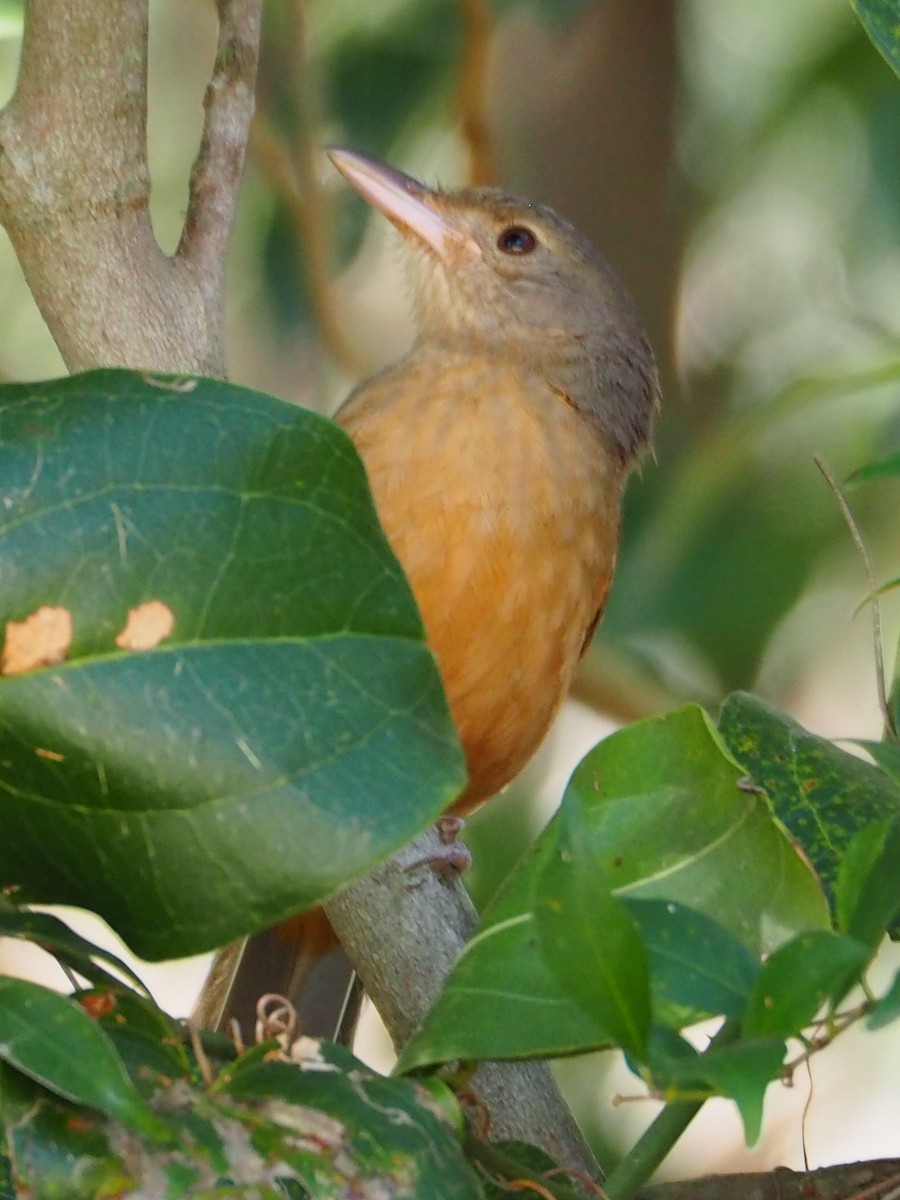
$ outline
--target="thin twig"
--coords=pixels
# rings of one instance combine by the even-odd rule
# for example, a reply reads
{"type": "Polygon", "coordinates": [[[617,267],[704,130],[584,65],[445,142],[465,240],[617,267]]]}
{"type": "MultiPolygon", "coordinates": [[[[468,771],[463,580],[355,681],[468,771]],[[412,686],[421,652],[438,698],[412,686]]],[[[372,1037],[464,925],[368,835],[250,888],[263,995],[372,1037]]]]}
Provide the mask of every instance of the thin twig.
{"type": "Polygon", "coordinates": [[[283,160],[270,177],[294,219],[302,249],[311,308],[322,343],[336,362],[353,375],[366,374],[368,366],[344,334],[333,298],[329,205],[319,180],[321,125],[318,102],[307,50],[307,0],[290,0],[287,11],[286,31],[291,40],[288,57],[295,81],[296,118],[293,124],[291,145],[286,148],[275,135],[271,118],[263,129],[261,138],[266,156],[262,165],[274,166],[277,156],[283,160]]]}
{"type": "Polygon", "coordinates": [[[815,455],[813,460],[836,499],[855,545],[863,562],[871,593],[872,625],[878,701],[886,729],[894,742],[900,740],[894,719],[888,701],[884,662],[883,639],[880,606],[877,595],[877,585],[869,556],[861,534],[847,502],[834,477],[821,457],[815,455]]]}
{"type": "Polygon", "coordinates": [[[202,1044],[200,1032],[193,1020],[187,1019],[186,1027],[196,1062],[205,1086],[210,1087],[215,1082],[216,1074],[211,1062],[202,1044]]]}
{"type": "Polygon", "coordinates": [[[809,1087],[803,1108],[801,1119],[801,1143],[804,1168],[808,1173],[811,1169],[807,1141],[807,1127],[814,1094],[814,1083],[809,1059],[806,1060],[806,1068],[809,1087]]]}
{"type": "Polygon", "coordinates": [[[823,1024],[826,1028],[824,1032],[804,1040],[805,1047],[802,1052],[783,1066],[781,1071],[782,1079],[787,1083],[791,1083],[793,1075],[799,1066],[808,1064],[813,1055],[818,1053],[830,1046],[838,1036],[867,1015],[871,1008],[871,1004],[865,1003],[856,1008],[848,1010],[844,1013],[835,1015],[820,1022],[812,1022],[813,1025],[823,1024]]]}
{"type": "Polygon", "coordinates": [[[460,64],[456,103],[462,134],[467,146],[469,158],[468,179],[471,186],[484,186],[496,182],[490,138],[486,116],[487,82],[491,34],[493,25],[490,9],[485,0],[460,0],[463,26],[463,50],[460,64]]]}
{"type": "Polygon", "coordinates": [[[200,148],[191,173],[188,209],[176,259],[189,265],[209,305],[220,306],[227,253],[254,106],[254,97],[259,48],[262,0],[217,0],[219,24],[216,58],[204,101],[205,115],[200,148]]]}
{"type": "Polygon", "coordinates": [[[320,199],[313,201],[302,191],[297,171],[287,147],[272,127],[265,112],[259,111],[251,129],[250,153],[272,188],[287,209],[297,229],[301,249],[304,254],[310,301],[316,327],[322,342],[335,361],[352,374],[358,376],[365,373],[366,365],[344,334],[333,300],[325,223],[325,209],[320,199]]]}
{"type": "Polygon", "coordinates": [[[898,1185],[900,1185],[900,1174],[891,1176],[887,1179],[881,1180],[869,1187],[855,1192],[846,1199],[848,1200],[885,1200],[891,1200],[898,1195],[898,1185]],[[886,1186],[890,1190],[886,1192],[881,1191],[886,1186]]]}
{"type": "MultiPolygon", "coordinates": [[[[556,1187],[549,1183],[546,1174],[526,1167],[495,1144],[483,1141],[470,1131],[465,1133],[463,1143],[468,1156],[476,1165],[480,1172],[498,1188],[510,1192],[520,1192],[527,1189],[554,1200],[559,1200],[560,1196],[571,1197],[575,1194],[572,1187],[563,1181],[556,1187]]],[[[591,1187],[595,1189],[599,1186],[590,1180],[591,1187]]],[[[603,1192],[599,1190],[598,1195],[604,1196],[603,1192]]]]}

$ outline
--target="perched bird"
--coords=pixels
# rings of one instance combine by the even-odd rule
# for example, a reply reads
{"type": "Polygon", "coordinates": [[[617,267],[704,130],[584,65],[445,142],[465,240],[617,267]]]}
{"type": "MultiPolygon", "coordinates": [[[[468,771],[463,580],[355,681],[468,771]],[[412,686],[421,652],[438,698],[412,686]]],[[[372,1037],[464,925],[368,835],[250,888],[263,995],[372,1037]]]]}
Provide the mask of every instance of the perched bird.
{"type": "Polygon", "coordinates": [[[617,557],[622,492],[629,472],[648,444],[658,388],[653,358],[632,303],[615,275],[586,239],[551,210],[492,190],[435,191],[381,163],[343,149],[329,153],[340,174],[398,227],[414,247],[418,335],[408,354],[355,389],[336,415],[360,452],[383,527],[415,593],[467,759],[470,783],[455,808],[467,812],[508,784],[532,756],[549,728],[602,613],[617,557]]]}
{"type": "MultiPolygon", "coordinates": [[[[399,171],[353,151],[330,150],[331,161],[354,188],[397,227],[412,247],[418,334],[409,353],[357,387],[335,415],[360,451],[383,528],[412,585],[466,756],[470,782],[453,810],[465,814],[508,784],[519,773],[544,738],[602,614],[617,558],[622,494],[628,475],[648,446],[659,392],[654,360],[631,300],[607,263],[584,237],[552,210],[491,189],[444,191],[431,189],[399,171]]],[[[270,955],[295,953],[288,939],[269,936],[270,955]]],[[[279,986],[268,978],[255,993],[279,986]]]]}

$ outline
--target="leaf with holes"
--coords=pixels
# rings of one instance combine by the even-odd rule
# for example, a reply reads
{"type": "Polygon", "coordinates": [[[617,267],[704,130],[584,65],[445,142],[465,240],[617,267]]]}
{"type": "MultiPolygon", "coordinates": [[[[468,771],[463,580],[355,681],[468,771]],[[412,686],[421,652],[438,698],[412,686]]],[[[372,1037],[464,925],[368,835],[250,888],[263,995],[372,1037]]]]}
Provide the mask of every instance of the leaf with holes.
{"type": "Polygon", "coordinates": [[[0,679],[0,885],[18,887],[23,899],[79,905],[100,912],[143,958],[164,958],[211,948],[314,902],[368,869],[428,824],[459,793],[464,777],[462,757],[411,592],[378,524],[362,466],[347,436],[328,420],[272,398],[216,381],[156,379],[121,371],[103,371],[60,381],[0,389],[0,617],[15,634],[16,662],[26,664],[23,626],[42,612],[69,614],[69,638],[47,644],[48,620],[33,621],[32,668],[0,679]]]}

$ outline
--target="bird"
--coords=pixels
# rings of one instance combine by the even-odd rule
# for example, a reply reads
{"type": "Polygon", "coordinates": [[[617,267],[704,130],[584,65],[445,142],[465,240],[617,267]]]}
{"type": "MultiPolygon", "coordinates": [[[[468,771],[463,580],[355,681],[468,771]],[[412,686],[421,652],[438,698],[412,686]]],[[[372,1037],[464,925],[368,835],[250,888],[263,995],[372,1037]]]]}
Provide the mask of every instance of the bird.
{"type": "MultiPolygon", "coordinates": [[[[345,180],[396,227],[410,249],[417,334],[408,352],[356,387],[334,415],[360,453],[381,525],[412,587],[466,759],[468,783],[450,811],[463,817],[510,784],[544,740],[603,614],[618,554],[623,493],[629,476],[650,448],[660,389],[654,358],[632,299],[614,272],[590,241],[549,207],[491,188],[445,190],[427,186],[398,169],[356,151],[331,148],[328,157],[345,180]]],[[[288,925],[269,937],[267,954],[278,958],[301,955],[288,925]]]]}

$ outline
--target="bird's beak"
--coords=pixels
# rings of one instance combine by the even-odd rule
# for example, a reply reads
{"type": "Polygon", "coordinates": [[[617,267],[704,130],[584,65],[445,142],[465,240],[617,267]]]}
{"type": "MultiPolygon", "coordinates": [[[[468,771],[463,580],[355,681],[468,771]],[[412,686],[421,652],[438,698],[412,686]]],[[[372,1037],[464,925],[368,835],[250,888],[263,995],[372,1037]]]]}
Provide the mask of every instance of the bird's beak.
{"type": "Polygon", "coordinates": [[[335,167],[365,200],[389,219],[401,232],[413,234],[434,251],[442,261],[447,261],[453,252],[464,247],[481,255],[476,242],[451,217],[440,210],[437,193],[401,171],[357,152],[332,147],[327,153],[335,167]]]}

